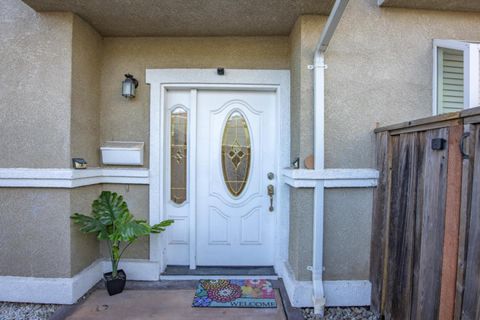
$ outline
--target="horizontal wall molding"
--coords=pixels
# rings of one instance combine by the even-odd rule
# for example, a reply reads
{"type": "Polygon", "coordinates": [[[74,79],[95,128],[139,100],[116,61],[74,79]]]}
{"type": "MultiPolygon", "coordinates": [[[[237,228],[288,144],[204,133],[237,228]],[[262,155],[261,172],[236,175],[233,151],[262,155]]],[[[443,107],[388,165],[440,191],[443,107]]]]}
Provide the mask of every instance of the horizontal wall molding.
{"type": "MultiPolygon", "coordinates": [[[[334,281],[324,280],[323,282],[326,301],[326,307],[370,306],[371,294],[371,283],[367,280],[338,280],[334,281]]],[[[287,261],[276,266],[277,271],[282,279],[286,288],[291,303],[293,307],[313,307],[313,302],[312,298],[313,294],[313,285],[312,281],[297,281],[287,261]]]]}
{"type": "Polygon", "coordinates": [[[0,301],[16,302],[35,303],[69,304],[73,304],[97,283],[102,278],[103,270],[103,260],[99,259],[78,274],[71,278],[47,278],[29,277],[7,276],[0,276],[0,301]]]}
{"type": "Polygon", "coordinates": [[[283,179],[286,184],[294,188],[314,188],[318,180],[319,181],[323,181],[326,188],[355,188],[376,187],[379,174],[377,169],[326,169],[320,170],[298,169],[283,169],[283,179]]]}
{"type": "MultiPolygon", "coordinates": [[[[29,277],[7,276],[0,276],[0,301],[16,302],[35,303],[73,304],[92,288],[96,284],[103,278],[103,273],[111,272],[111,263],[109,260],[99,259],[86,268],[72,278],[49,278],[29,277]]],[[[123,269],[127,273],[128,280],[151,281],[158,281],[160,272],[159,267],[159,263],[147,260],[135,259],[122,259],[119,265],[119,269],[123,269]]]]}
{"type": "Polygon", "coordinates": [[[98,184],[149,184],[149,170],[142,168],[129,169],[117,168],[119,169],[107,168],[69,169],[45,168],[0,168],[0,187],[22,187],[45,188],[73,188],[98,184]]]}

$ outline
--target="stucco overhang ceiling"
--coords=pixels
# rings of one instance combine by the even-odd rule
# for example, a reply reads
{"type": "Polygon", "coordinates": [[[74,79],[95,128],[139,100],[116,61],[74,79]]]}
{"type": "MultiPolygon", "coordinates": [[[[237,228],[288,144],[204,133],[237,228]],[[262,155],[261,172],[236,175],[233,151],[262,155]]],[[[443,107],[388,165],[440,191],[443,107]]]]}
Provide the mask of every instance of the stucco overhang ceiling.
{"type": "Polygon", "coordinates": [[[461,11],[480,12],[480,0],[414,0],[378,0],[379,5],[383,7],[393,7],[404,8],[421,9],[442,10],[461,11]]]}
{"type": "Polygon", "coordinates": [[[242,36],[265,35],[288,35],[299,15],[312,14],[329,15],[335,0],[140,0],[22,0],[28,5],[38,12],[55,11],[65,12],[69,11],[77,14],[88,22],[104,36],[242,36]]]}

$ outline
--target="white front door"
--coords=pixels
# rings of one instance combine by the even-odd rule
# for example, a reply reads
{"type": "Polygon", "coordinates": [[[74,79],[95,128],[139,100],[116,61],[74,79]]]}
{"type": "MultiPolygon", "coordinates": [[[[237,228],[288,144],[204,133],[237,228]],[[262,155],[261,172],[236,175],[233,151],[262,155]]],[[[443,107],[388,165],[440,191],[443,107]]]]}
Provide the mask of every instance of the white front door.
{"type": "Polygon", "coordinates": [[[167,231],[167,263],[172,265],[229,266],[257,266],[274,265],[274,227],[277,210],[274,200],[271,207],[270,200],[276,198],[276,177],[268,174],[276,172],[276,108],[277,96],[275,91],[259,90],[232,90],[179,88],[166,90],[165,105],[166,132],[164,199],[166,199],[164,210],[167,217],[176,221],[167,231]],[[274,193],[271,198],[267,192],[269,185],[274,193]]]}
{"type": "Polygon", "coordinates": [[[196,264],[202,266],[257,266],[274,264],[274,234],[275,208],[270,208],[270,198],[267,191],[269,185],[275,186],[276,177],[267,174],[275,172],[276,155],[275,144],[275,117],[276,94],[271,91],[240,91],[197,90],[196,178],[196,264]]]}

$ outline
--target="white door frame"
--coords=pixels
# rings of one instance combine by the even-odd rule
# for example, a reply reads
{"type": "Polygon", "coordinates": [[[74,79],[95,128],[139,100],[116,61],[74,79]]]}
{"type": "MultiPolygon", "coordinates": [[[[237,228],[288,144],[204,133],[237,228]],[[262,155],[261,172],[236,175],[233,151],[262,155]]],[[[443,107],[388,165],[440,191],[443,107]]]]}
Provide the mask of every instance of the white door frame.
{"type": "MultiPolygon", "coordinates": [[[[163,211],[165,202],[163,189],[164,181],[165,161],[162,150],[165,150],[165,91],[169,88],[179,88],[195,90],[202,89],[247,90],[272,91],[276,93],[277,121],[276,140],[276,158],[275,179],[277,187],[275,202],[277,210],[275,210],[275,256],[275,269],[279,270],[280,266],[288,257],[289,207],[289,192],[288,187],[283,181],[281,171],[290,165],[290,70],[249,70],[227,69],[224,76],[219,76],[216,69],[146,69],[146,83],[150,85],[150,168],[149,205],[149,223],[154,224],[166,218],[163,211]]],[[[159,262],[160,273],[164,270],[167,264],[166,257],[166,243],[162,236],[156,235],[150,235],[150,261],[159,262]]],[[[189,244],[190,248],[190,267],[195,268],[195,252],[196,248],[195,229],[195,216],[191,215],[189,244]]],[[[194,212],[195,204],[194,196],[190,201],[190,210],[194,212]]],[[[189,189],[193,180],[189,180],[189,189]]],[[[195,192],[189,192],[190,196],[195,192]]]]}

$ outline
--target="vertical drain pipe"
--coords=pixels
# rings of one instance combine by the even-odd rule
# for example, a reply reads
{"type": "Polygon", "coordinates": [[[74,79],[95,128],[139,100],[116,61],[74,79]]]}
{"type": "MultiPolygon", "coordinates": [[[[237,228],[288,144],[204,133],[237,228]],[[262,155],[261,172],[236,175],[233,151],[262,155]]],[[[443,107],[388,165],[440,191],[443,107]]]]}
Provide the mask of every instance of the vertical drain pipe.
{"type": "MultiPolygon", "coordinates": [[[[325,71],[326,67],[324,54],[347,5],[350,0],[336,0],[316,47],[314,55],[314,64],[307,67],[314,70],[314,152],[315,170],[324,170],[324,135],[325,101],[325,71]]],[[[317,180],[314,192],[314,210],[313,233],[313,266],[309,268],[312,273],[314,314],[324,317],[325,298],[323,282],[323,242],[324,220],[324,180],[317,180]]]]}

